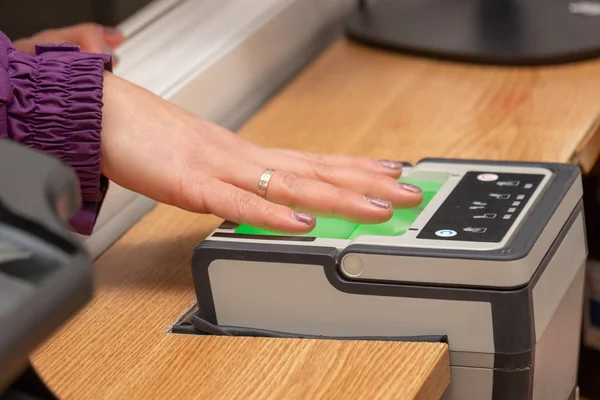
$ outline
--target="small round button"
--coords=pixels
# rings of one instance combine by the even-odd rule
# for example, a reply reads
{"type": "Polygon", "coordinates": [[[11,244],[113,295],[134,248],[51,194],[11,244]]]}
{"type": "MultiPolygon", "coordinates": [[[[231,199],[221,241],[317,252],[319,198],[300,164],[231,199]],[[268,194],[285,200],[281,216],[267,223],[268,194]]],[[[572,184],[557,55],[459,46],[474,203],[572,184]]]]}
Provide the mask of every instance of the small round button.
{"type": "Polygon", "coordinates": [[[352,277],[358,277],[363,271],[363,264],[361,259],[358,255],[352,254],[348,254],[343,258],[341,266],[343,271],[344,271],[345,275],[352,277]]]}
{"type": "Polygon", "coordinates": [[[481,181],[488,182],[496,181],[498,179],[498,175],[490,173],[484,173],[479,175],[478,175],[477,179],[481,181]]]}
{"type": "Polygon", "coordinates": [[[457,233],[456,231],[448,229],[441,229],[443,230],[438,230],[435,234],[440,237],[452,237],[456,235],[457,233]]]}

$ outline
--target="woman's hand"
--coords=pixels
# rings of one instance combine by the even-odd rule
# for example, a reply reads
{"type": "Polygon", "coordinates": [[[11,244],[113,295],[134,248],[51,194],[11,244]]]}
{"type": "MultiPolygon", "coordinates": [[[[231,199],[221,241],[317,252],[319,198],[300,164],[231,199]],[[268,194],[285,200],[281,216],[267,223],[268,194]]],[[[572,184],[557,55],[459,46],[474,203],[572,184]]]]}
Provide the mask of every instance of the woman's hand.
{"type": "Polygon", "coordinates": [[[334,216],[363,223],[373,223],[387,221],[392,215],[394,207],[409,207],[418,205],[422,200],[420,188],[396,182],[401,173],[401,163],[343,156],[309,154],[288,150],[264,148],[253,144],[239,136],[169,103],[139,87],[106,73],[105,75],[101,166],[103,174],[118,184],[161,202],[199,213],[211,213],[224,219],[282,232],[303,233],[311,231],[316,223],[313,215],[334,216]],[[263,172],[268,168],[275,169],[264,198],[257,195],[257,186],[263,172]]]}
{"type": "Polygon", "coordinates": [[[16,48],[21,51],[35,54],[35,45],[46,44],[56,44],[71,43],[79,46],[82,52],[101,54],[112,54],[113,50],[124,42],[124,38],[122,34],[113,28],[109,28],[96,24],[90,23],[86,23],[58,29],[51,29],[43,31],[31,37],[18,40],[14,42],[16,48]]]}

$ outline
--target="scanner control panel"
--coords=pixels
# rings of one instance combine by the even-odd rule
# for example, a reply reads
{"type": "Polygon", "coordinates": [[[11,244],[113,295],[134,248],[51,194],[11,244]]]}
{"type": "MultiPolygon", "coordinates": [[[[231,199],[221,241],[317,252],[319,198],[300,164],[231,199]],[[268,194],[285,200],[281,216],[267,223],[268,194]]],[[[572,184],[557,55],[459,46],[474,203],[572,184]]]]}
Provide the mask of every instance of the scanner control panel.
{"type": "Polygon", "coordinates": [[[465,174],[457,185],[419,233],[416,238],[420,239],[453,240],[496,243],[501,242],[544,178],[545,175],[508,173],[491,173],[483,171],[470,171],[465,174]]]}

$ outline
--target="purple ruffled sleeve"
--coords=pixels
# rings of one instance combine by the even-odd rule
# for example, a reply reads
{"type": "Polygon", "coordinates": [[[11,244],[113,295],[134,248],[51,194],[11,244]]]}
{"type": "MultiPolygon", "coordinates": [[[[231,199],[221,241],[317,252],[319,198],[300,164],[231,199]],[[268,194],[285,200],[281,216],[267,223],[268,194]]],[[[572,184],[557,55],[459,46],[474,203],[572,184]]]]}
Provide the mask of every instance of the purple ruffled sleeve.
{"type": "Polygon", "coordinates": [[[108,186],[108,181],[100,172],[103,72],[111,67],[111,56],[82,53],[75,45],[37,46],[35,55],[17,51],[7,37],[0,31],[0,138],[8,138],[27,146],[47,153],[59,159],[74,169],[79,179],[83,208],[69,220],[73,229],[79,233],[89,235],[92,231],[108,186]]]}

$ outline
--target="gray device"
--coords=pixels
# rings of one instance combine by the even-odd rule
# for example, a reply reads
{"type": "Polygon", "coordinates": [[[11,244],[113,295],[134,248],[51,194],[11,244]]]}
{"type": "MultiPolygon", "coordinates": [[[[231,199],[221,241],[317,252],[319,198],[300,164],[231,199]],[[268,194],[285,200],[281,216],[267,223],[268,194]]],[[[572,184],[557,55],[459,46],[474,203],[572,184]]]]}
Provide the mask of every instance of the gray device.
{"type": "Polygon", "coordinates": [[[290,236],[226,222],[193,250],[192,269],[198,304],[198,318],[218,332],[265,333],[272,336],[309,335],[324,337],[370,337],[447,335],[450,350],[451,384],[444,396],[444,400],[484,399],[511,399],[560,400],[575,399],[587,247],[585,233],[581,175],[577,166],[562,164],[440,159],[425,159],[413,166],[406,166],[401,180],[422,186],[425,201],[414,209],[396,211],[391,221],[376,225],[359,225],[337,220],[319,218],[313,234],[290,236]]]}
{"type": "Polygon", "coordinates": [[[56,159],[7,140],[0,140],[0,399],[55,399],[54,395],[44,384],[29,363],[29,354],[91,299],[93,292],[92,267],[87,254],[69,229],[67,219],[80,208],[80,199],[78,182],[74,172],[56,159]]]}

